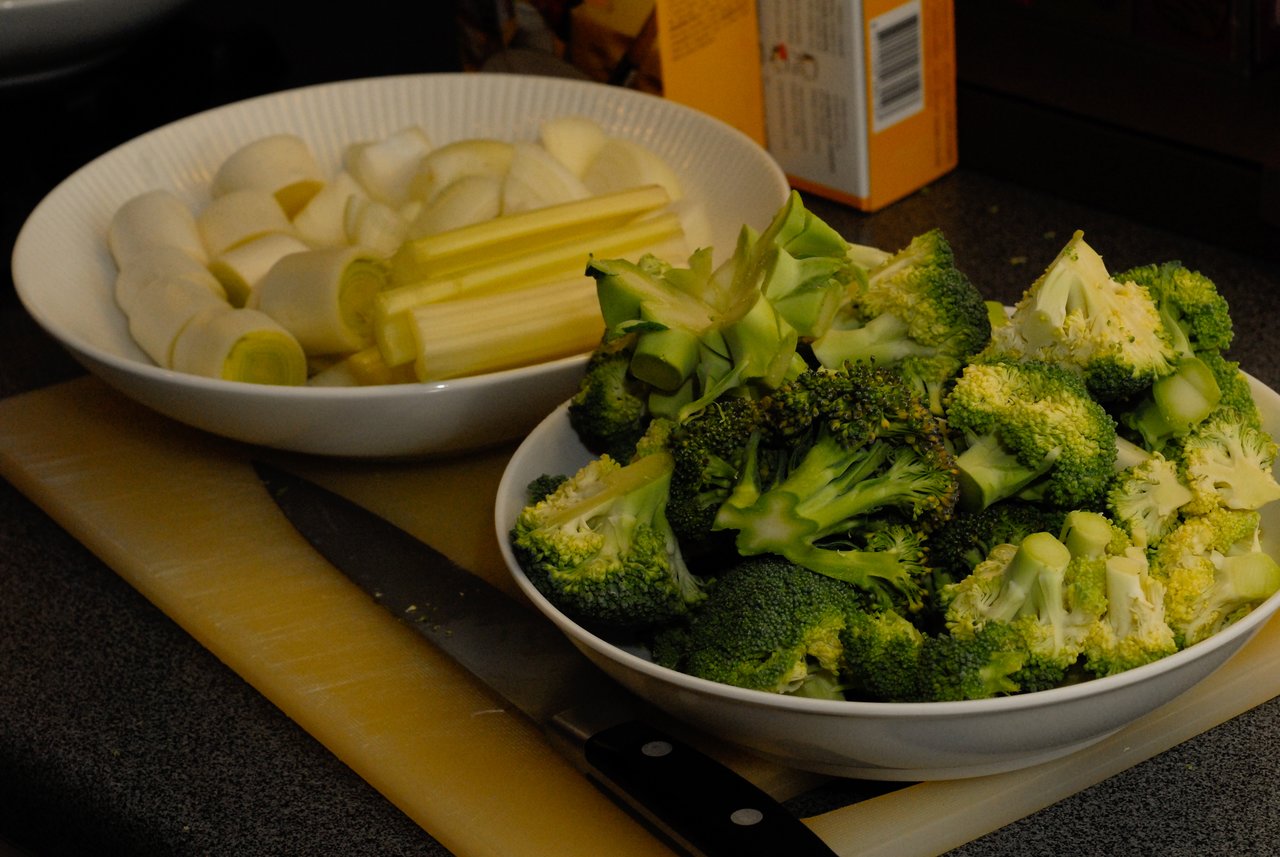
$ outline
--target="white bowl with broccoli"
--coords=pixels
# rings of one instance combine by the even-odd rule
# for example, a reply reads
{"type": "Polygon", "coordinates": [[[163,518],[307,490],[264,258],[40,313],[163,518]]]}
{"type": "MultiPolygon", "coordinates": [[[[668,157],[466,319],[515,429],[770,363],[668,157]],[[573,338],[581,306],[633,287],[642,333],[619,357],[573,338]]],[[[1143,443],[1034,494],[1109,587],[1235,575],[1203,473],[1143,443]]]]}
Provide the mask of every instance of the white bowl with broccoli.
{"type": "Polygon", "coordinates": [[[1111,275],[1078,233],[1011,315],[983,303],[935,231],[893,254],[856,252],[813,221],[793,197],[764,232],[710,264],[675,272],[611,266],[600,286],[613,327],[641,322],[595,354],[576,396],[543,421],[516,451],[499,487],[494,520],[507,563],[522,591],[596,664],[640,696],[696,726],[789,765],[845,776],[890,780],[946,779],[1001,773],[1060,758],[1094,744],[1177,697],[1225,663],[1280,609],[1280,484],[1274,476],[1280,397],[1221,355],[1230,339],[1229,317],[1211,282],[1173,263],[1111,275]],[[1151,334],[1144,340],[1124,328],[1119,310],[1151,334]],[[1108,323],[1089,325],[1080,308],[1100,308],[1108,323]],[[811,353],[793,331],[804,324],[815,334],[811,353]],[[1160,349],[1144,377],[1128,368],[1160,349]],[[965,340],[959,355],[928,348],[965,340]],[[830,289],[843,304],[833,316],[824,296],[830,289]]]}

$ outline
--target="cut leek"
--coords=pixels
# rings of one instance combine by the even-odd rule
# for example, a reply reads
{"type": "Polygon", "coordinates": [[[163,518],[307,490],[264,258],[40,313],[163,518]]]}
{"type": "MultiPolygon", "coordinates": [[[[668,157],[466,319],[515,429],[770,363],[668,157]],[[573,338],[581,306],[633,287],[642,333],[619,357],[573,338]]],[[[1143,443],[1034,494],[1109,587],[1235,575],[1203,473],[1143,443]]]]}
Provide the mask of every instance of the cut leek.
{"type": "Polygon", "coordinates": [[[412,362],[396,367],[391,367],[386,364],[377,346],[370,346],[336,361],[313,375],[308,383],[313,386],[368,386],[409,383],[417,381],[412,362]]]}
{"type": "Polygon", "coordinates": [[[107,243],[117,266],[123,267],[136,255],[158,246],[178,247],[200,261],[206,261],[208,257],[192,210],[173,192],[166,190],[151,190],[129,199],[116,210],[108,226],[107,243]]]}
{"type": "Polygon", "coordinates": [[[165,368],[172,368],[172,353],[175,340],[192,317],[205,308],[228,308],[229,304],[212,294],[205,284],[182,276],[167,276],[155,281],[146,289],[145,298],[135,301],[127,317],[131,336],[139,346],[156,364],[165,368]]]}
{"type": "Polygon", "coordinates": [[[118,271],[114,286],[114,295],[117,304],[127,315],[138,300],[145,299],[146,292],[154,282],[162,278],[179,276],[205,284],[212,294],[221,299],[226,299],[225,288],[203,263],[192,256],[186,251],[176,246],[163,245],[147,248],[141,248],[129,255],[125,263],[118,271]]]}
{"type": "Polygon", "coordinates": [[[439,276],[479,263],[530,252],[567,237],[584,235],[616,228],[644,213],[655,212],[671,201],[665,188],[655,186],[635,188],[546,207],[538,210],[499,217],[409,241],[392,258],[392,281],[396,284],[407,284],[439,276]]]}
{"type": "Polygon", "coordinates": [[[274,195],[286,216],[293,217],[325,184],[324,175],[311,149],[305,141],[293,134],[273,134],[253,141],[236,150],[221,164],[213,179],[211,190],[213,197],[240,190],[264,190],[274,195]]]}
{"type": "Polygon", "coordinates": [[[440,191],[427,203],[413,219],[408,228],[408,235],[411,240],[491,220],[499,216],[501,212],[501,179],[495,176],[483,175],[469,175],[458,178],[440,191]]]}
{"type": "Polygon", "coordinates": [[[361,185],[370,197],[393,207],[398,207],[408,200],[414,177],[417,173],[423,158],[432,150],[432,143],[425,130],[417,126],[407,126],[379,140],[352,144],[344,154],[344,167],[361,185]]]}
{"type": "Polygon", "coordinates": [[[466,376],[537,363],[587,351],[599,343],[604,327],[595,299],[595,283],[591,277],[582,276],[569,281],[532,287],[517,293],[459,300],[421,306],[409,313],[416,346],[414,369],[419,381],[431,381],[466,376]]]}
{"type": "Polygon", "coordinates": [[[407,313],[423,305],[491,295],[513,297],[528,289],[542,284],[560,282],[580,277],[592,256],[636,258],[646,252],[660,252],[670,258],[672,241],[683,247],[683,238],[678,219],[673,215],[666,215],[602,234],[595,234],[536,252],[459,272],[456,276],[407,286],[389,288],[376,296],[374,302],[374,336],[387,362],[394,366],[413,358],[413,342],[407,313]]]}
{"type": "Polygon", "coordinates": [[[293,334],[308,354],[329,354],[353,352],[372,344],[372,300],[386,284],[386,265],[363,248],[341,247],[310,250],[284,256],[267,273],[254,292],[254,307],[268,314],[293,334]]]}
{"type": "Polygon", "coordinates": [[[484,138],[475,138],[455,141],[433,149],[422,158],[419,169],[411,181],[410,195],[425,202],[431,202],[447,187],[462,178],[473,176],[483,176],[499,180],[505,176],[511,165],[515,148],[510,142],[484,138]]]}
{"type": "Polygon", "coordinates": [[[278,323],[264,313],[252,309],[210,306],[193,315],[174,341],[171,366],[174,370],[202,376],[249,383],[298,386],[305,383],[307,376],[306,358],[298,341],[278,323]]]}
{"type": "Polygon", "coordinates": [[[514,154],[503,181],[502,194],[502,210],[504,214],[513,214],[592,196],[591,192],[581,179],[537,143],[522,141],[514,144],[514,154]]]}
{"type": "Polygon", "coordinates": [[[311,246],[316,248],[340,246],[349,243],[345,226],[345,215],[351,197],[368,198],[364,190],[350,174],[339,170],[308,202],[291,220],[297,235],[311,246]]]}
{"type": "Polygon", "coordinates": [[[197,216],[196,221],[207,254],[210,258],[218,256],[239,245],[269,233],[292,233],[292,226],[273,194],[262,190],[237,190],[214,198],[197,216]]]}
{"type": "Polygon", "coordinates": [[[393,255],[404,242],[407,235],[408,224],[395,209],[384,203],[364,197],[353,196],[348,199],[344,215],[344,226],[348,242],[365,248],[377,256],[385,258],[393,255]]]}
{"type": "Polygon", "coordinates": [[[666,160],[645,145],[633,140],[617,137],[610,137],[602,145],[581,179],[593,194],[607,193],[630,187],[657,184],[665,187],[673,200],[681,198],[683,194],[682,184],[666,160]]]}
{"type": "Polygon", "coordinates": [[[595,121],[587,117],[572,115],[565,115],[544,120],[539,127],[539,140],[545,149],[577,176],[582,177],[608,138],[601,126],[595,121]]]}
{"type": "Polygon", "coordinates": [[[225,291],[228,300],[233,306],[244,307],[249,303],[253,292],[269,270],[285,255],[310,250],[309,245],[293,235],[282,233],[267,233],[230,249],[210,261],[208,269],[225,291]]]}

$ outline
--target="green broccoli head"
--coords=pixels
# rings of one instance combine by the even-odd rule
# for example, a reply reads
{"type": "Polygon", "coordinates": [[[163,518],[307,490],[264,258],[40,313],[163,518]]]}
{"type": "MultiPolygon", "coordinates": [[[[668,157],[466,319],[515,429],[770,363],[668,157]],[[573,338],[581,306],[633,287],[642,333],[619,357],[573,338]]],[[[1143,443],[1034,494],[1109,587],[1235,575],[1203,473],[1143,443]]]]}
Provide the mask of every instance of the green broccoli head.
{"type": "Polygon", "coordinates": [[[1027,663],[1027,653],[1020,637],[1007,625],[991,625],[968,635],[939,634],[926,637],[921,647],[915,701],[956,701],[988,698],[1018,693],[1022,688],[1017,677],[1027,663]]]}
{"type": "Polygon", "coordinates": [[[955,458],[961,481],[961,507],[975,511],[1011,497],[1068,509],[1094,507],[1100,502],[1112,479],[1117,452],[1115,422],[1104,408],[1090,396],[1080,377],[1056,365],[1035,361],[1004,360],[970,364],[961,374],[946,401],[946,417],[951,429],[965,436],[965,449],[955,458]]]}
{"type": "Polygon", "coordinates": [[[1178,523],[1182,509],[1195,498],[1177,462],[1155,452],[1119,472],[1106,497],[1106,510],[1126,531],[1136,545],[1143,547],[1155,545],[1178,523]]]}
{"type": "Polygon", "coordinates": [[[1228,303],[1211,279],[1199,272],[1186,268],[1179,260],[1130,268],[1114,277],[1120,283],[1131,282],[1146,287],[1175,343],[1185,352],[1226,351],[1232,343],[1234,333],[1228,303]]]}
{"type": "Polygon", "coordinates": [[[1182,442],[1180,460],[1182,471],[1195,498],[1189,507],[1194,513],[1220,506],[1231,509],[1256,510],[1280,498],[1280,488],[1273,471],[1279,448],[1269,433],[1229,409],[1220,409],[1195,428],[1182,442]]]}
{"type": "Polygon", "coordinates": [[[651,419],[648,404],[648,386],[630,373],[630,365],[635,343],[635,336],[620,336],[603,340],[589,358],[577,390],[567,406],[570,424],[585,447],[597,455],[606,454],[617,461],[628,461],[651,419]]]}
{"type": "Polygon", "coordinates": [[[665,514],[673,466],[671,456],[657,451],[623,467],[605,455],[588,463],[540,500],[523,508],[510,533],[512,549],[533,584],[554,604],[576,620],[591,626],[648,627],[681,617],[704,596],[704,583],[687,568],[665,514]]]}
{"type": "Polygon", "coordinates": [[[941,425],[896,373],[849,363],[838,370],[812,368],[761,401],[761,429],[749,441],[740,477],[717,513],[714,528],[736,532],[736,547],[742,555],[775,553],[813,570],[849,581],[891,602],[904,598],[919,603],[924,572],[922,533],[950,518],[959,489],[941,425]]]}
{"type": "Polygon", "coordinates": [[[1145,287],[1135,282],[1118,282],[1112,278],[1098,253],[1084,241],[1083,232],[1077,231],[1039,278],[1028,289],[1015,306],[1009,323],[994,329],[989,354],[1051,363],[1071,370],[1083,378],[1091,394],[1103,402],[1122,401],[1137,394],[1171,371],[1176,354],[1158,309],[1145,287]]]}
{"type": "Polygon", "coordinates": [[[1108,556],[1105,563],[1106,612],[1100,620],[1091,624],[1083,645],[1083,666],[1088,673],[1097,676],[1113,675],[1157,660],[1177,651],[1174,631],[1165,619],[1164,585],[1150,575],[1146,554],[1137,546],[1127,549],[1123,554],[1108,556]]]}
{"type": "Polygon", "coordinates": [[[900,613],[892,610],[852,611],[843,634],[843,671],[846,697],[883,701],[913,701],[919,698],[919,665],[925,637],[915,624],[900,613]]]}
{"type": "Polygon", "coordinates": [[[1006,500],[975,511],[961,511],[926,538],[928,560],[937,586],[962,580],[1000,543],[1016,544],[1033,532],[1060,532],[1066,514],[1063,510],[1018,500],[1006,500]]]}
{"type": "Polygon", "coordinates": [[[1244,615],[1280,589],[1280,566],[1260,547],[1260,516],[1257,511],[1219,508],[1203,514],[1189,517],[1163,539],[1151,555],[1150,573],[1164,588],[1165,619],[1173,630],[1177,644],[1183,647],[1202,641],[1244,615]]]}
{"type": "Polygon", "coordinates": [[[972,356],[987,346],[991,336],[991,320],[982,294],[956,266],[952,249],[940,230],[935,229],[914,238],[908,245],[868,271],[865,284],[852,290],[848,301],[825,334],[812,341],[813,354],[822,366],[837,367],[847,361],[899,367],[920,389],[928,402],[939,404],[944,387],[972,356]]]}
{"type": "Polygon", "coordinates": [[[710,681],[774,693],[803,693],[806,685],[831,689],[843,686],[844,638],[852,618],[862,611],[862,598],[853,586],[807,570],[775,555],[743,559],[720,574],[705,599],[687,621],[659,632],[652,648],[658,663],[710,681]]]}

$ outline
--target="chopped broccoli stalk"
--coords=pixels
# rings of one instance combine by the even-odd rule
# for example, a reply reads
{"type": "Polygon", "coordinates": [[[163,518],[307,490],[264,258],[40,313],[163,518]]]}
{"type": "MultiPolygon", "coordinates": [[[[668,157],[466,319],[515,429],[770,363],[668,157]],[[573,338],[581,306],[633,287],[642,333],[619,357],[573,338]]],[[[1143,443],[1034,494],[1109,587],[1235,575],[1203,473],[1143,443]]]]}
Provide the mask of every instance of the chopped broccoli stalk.
{"type": "Polygon", "coordinates": [[[908,245],[867,272],[865,284],[852,290],[848,301],[827,331],[812,342],[813,354],[822,366],[837,367],[848,361],[898,367],[917,385],[926,400],[939,405],[943,389],[971,357],[987,345],[991,335],[991,322],[981,293],[956,266],[951,248],[939,229],[915,237],[908,245]]]}
{"type": "Polygon", "coordinates": [[[1219,406],[1221,391],[1214,373],[1200,357],[1191,356],[1178,359],[1173,372],[1156,380],[1134,409],[1121,415],[1125,426],[1140,436],[1144,447],[1150,450],[1162,450],[1171,439],[1185,436],[1219,406]]]}
{"type": "Polygon", "coordinates": [[[591,626],[646,627],[672,620],[684,614],[703,597],[704,583],[687,568],[665,514],[673,465],[672,456],[657,451],[623,467],[607,457],[592,460],[544,498],[523,508],[510,533],[513,550],[533,584],[565,613],[591,626]]]}
{"type": "Polygon", "coordinates": [[[1151,574],[1164,585],[1166,618],[1181,648],[1205,639],[1239,618],[1280,589],[1280,568],[1260,547],[1260,516],[1257,511],[1220,508],[1187,519],[1168,535],[1152,553],[1151,574]]]}
{"type": "Polygon", "coordinates": [[[1086,508],[1097,504],[1111,482],[1116,454],[1115,422],[1088,393],[1079,377],[1060,367],[1038,361],[1001,361],[969,364],[960,375],[946,402],[946,416],[951,428],[964,434],[967,447],[955,458],[961,480],[961,505],[968,510],[981,509],[1010,496],[1065,508],[1086,508]]]}
{"type": "Polygon", "coordinates": [[[1084,645],[1084,665],[1087,671],[1098,676],[1112,675],[1152,662],[1175,652],[1177,647],[1173,631],[1166,621],[1163,599],[1164,587],[1149,574],[1146,557],[1140,548],[1133,547],[1121,555],[1107,557],[1106,563],[1106,611],[1103,619],[1092,625],[1084,645]]]}
{"type": "Polygon", "coordinates": [[[1083,377],[1091,394],[1103,402],[1122,401],[1139,393],[1172,370],[1176,355],[1157,306],[1144,286],[1131,282],[1118,282],[1112,278],[1098,253],[1084,241],[1083,233],[1078,230],[1015,306],[1009,323],[993,330],[990,355],[1043,361],[1067,368],[1083,377]]]}
{"type": "Polygon", "coordinates": [[[739,479],[717,512],[714,528],[735,531],[737,551],[745,555],[776,553],[806,567],[893,598],[919,599],[922,552],[919,533],[947,520],[953,510],[958,488],[940,424],[896,373],[848,363],[839,370],[812,369],[776,389],[761,405],[761,430],[749,441],[739,479]]]}

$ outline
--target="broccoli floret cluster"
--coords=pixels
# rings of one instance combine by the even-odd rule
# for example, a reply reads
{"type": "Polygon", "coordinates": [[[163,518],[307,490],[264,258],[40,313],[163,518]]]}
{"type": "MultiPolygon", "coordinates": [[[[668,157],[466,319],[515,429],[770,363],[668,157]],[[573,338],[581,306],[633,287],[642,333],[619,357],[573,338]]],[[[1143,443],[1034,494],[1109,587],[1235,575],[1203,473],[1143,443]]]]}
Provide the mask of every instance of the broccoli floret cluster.
{"type": "Polygon", "coordinates": [[[591,261],[607,330],[569,407],[571,425],[595,457],[574,473],[539,477],[509,539],[533,584],[569,616],[595,630],[645,644],[656,662],[702,678],[760,691],[823,698],[914,702],[974,699],[1036,691],[1132,670],[1210,637],[1280,591],[1280,566],[1262,549],[1261,509],[1280,498],[1273,470],[1280,448],[1264,428],[1250,379],[1227,354],[1233,332],[1227,304],[1209,277],[1169,261],[1112,273],[1077,232],[1011,311],[981,298],[939,230],[923,233],[895,252],[846,242],[792,196],[763,233],[743,228],[731,258],[715,267],[706,248],[680,269],[655,259],[591,261]]]}

